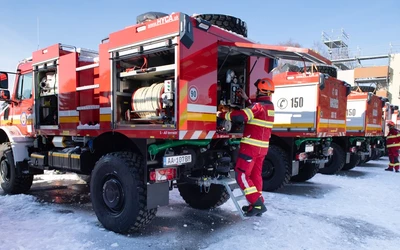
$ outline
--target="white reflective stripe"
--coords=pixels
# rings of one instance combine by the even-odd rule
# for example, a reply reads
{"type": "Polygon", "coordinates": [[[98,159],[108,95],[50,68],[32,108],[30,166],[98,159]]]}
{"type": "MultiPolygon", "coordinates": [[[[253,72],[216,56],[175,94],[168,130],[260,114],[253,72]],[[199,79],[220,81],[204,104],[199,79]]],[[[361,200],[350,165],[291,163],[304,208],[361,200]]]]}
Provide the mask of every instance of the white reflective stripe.
{"type": "Polygon", "coordinates": [[[217,131],[209,131],[206,137],[204,138],[207,139],[212,139],[216,132],[217,131]]]}
{"type": "Polygon", "coordinates": [[[346,122],[345,120],[341,120],[329,119],[325,119],[323,118],[318,121],[321,123],[325,123],[340,124],[345,124],[346,122]]]}
{"type": "Polygon", "coordinates": [[[241,178],[243,185],[244,183],[245,188],[249,188],[250,187],[246,179],[246,175],[243,173],[241,173],[241,178]]]}
{"type": "Polygon", "coordinates": [[[58,58],[60,57],[56,57],[54,58],[49,59],[39,62],[38,62],[34,64],[31,65],[34,66],[39,66],[37,67],[41,68],[45,65],[43,64],[51,63],[49,62],[54,63],[52,62],[57,61],[56,63],[58,64],[58,58]]]}
{"type": "Polygon", "coordinates": [[[367,124],[367,127],[377,128],[381,128],[381,125],[375,124],[367,124]]]}
{"type": "Polygon", "coordinates": [[[344,120],[339,120],[329,119],[329,123],[338,124],[344,124],[347,122],[344,120]]]}
{"type": "Polygon", "coordinates": [[[202,131],[195,131],[191,137],[191,139],[198,139],[199,137],[202,133],[202,131]]]}
{"type": "Polygon", "coordinates": [[[131,47],[139,46],[142,45],[147,44],[151,44],[152,42],[161,41],[165,39],[169,39],[172,38],[172,39],[176,38],[174,37],[179,35],[179,33],[174,33],[167,35],[158,37],[151,39],[150,39],[136,43],[131,44],[127,45],[126,45],[112,49],[111,49],[107,52],[121,51],[119,50],[127,49],[131,47]]]}
{"type": "Polygon", "coordinates": [[[188,104],[187,107],[187,111],[190,112],[208,113],[213,113],[213,114],[217,112],[216,106],[203,105],[197,104],[188,104]]]}
{"type": "Polygon", "coordinates": [[[59,111],[59,116],[62,117],[68,117],[75,116],[79,116],[79,112],[75,110],[62,110],[64,111],[59,111]]]}
{"type": "Polygon", "coordinates": [[[186,130],[184,131],[179,131],[179,139],[183,139],[186,134],[188,131],[186,130]]]}
{"type": "Polygon", "coordinates": [[[100,108],[100,114],[111,114],[112,112],[111,107],[104,107],[100,108]]]}

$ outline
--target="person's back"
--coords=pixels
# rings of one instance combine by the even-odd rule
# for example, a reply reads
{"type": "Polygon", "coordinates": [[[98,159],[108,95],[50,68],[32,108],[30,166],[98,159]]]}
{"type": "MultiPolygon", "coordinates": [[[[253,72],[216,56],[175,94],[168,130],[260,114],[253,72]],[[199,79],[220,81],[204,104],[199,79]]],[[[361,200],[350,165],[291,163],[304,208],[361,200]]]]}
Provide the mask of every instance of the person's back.
{"type": "Polygon", "coordinates": [[[259,151],[259,153],[264,153],[265,146],[269,146],[269,140],[271,136],[272,129],[274,121],[274,106],[271,100],[271,96],[260,96],[256,99],[252,100],[251,109],[254,117],[247,122],[244,129],[242,142],[250,145],[255,147],[252,148],[259,151]]]}
{"type": "Polygon", "coordinates": [[[235,167],[236,179],[240,187],[243,191],[249,204],[249,205],[242,208],[246,216],[258,216],[267,211],[267,209],[264,204],[264,199],[262,195],[262,189],[263,181],[261,176],[264,159],[268,152],[269,142],[274,120],[274,106],[271,100],[271,94],[274,93],[275,87],[271,79],[266,78],[255,81],[255,85],[257,88],[256,99],[254,103],[250,102],[244,91],[240,90],[242,96],[246,101],[248,107],[243,109],[230,112],[217,112],[217,117],[230,121],[239,122],[244,122],[245,126],[239,149],[238,156],[235,167]]]}

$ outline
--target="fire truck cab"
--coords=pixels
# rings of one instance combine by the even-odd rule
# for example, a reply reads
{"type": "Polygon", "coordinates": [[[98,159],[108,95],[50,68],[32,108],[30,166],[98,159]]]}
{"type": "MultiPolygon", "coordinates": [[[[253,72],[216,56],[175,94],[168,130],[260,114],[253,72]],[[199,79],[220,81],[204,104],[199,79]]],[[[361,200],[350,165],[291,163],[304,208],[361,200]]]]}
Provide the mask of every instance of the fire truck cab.
{"type": "MultiPolygon", "coordinates": [[[[149,223],[155,216],[158,206],[168,205],[169,191],[176,186],[185,201],[194,208],[207,209],[219,206],[229,199],[231,191],[220,179],[229,177],[235,162],[244,124],[219,121],[216,116],[217,108],[232,109],[244,108],[244,104],[236,93],[238,87],[245,89],[250,97],[249,91],[257,79],[270,76],[278,58],[311,62],[324,60],[317,53],[303,49],[256,44],[246,38],[245,23],[238,18],[221,15],[207,15],[189,16],[183,13],[159,14],[140,19],[137,24],[112,33],[102,41],[97,52],[59,43],[36,51],[18,65],[16,72],[0,72],[1,99],[4,103],[1,112],[0,141],[1,145],[0,160],[1,185],[6,193],[22,193],[28,191],[32,185],[33,175],[42,173],[47,169],[58,169],[90,176],[90,192],[93,208],[99,220],[105,228],[117,232],[137,230],[149,223]],[[16,74],[13,91],[7,90],[10,74],[16,74]],[[229,25],[223,28],[215,21],[225,17],[229,25]]],[[[281,158],[272,151],[266,157],[281,158]]]]}

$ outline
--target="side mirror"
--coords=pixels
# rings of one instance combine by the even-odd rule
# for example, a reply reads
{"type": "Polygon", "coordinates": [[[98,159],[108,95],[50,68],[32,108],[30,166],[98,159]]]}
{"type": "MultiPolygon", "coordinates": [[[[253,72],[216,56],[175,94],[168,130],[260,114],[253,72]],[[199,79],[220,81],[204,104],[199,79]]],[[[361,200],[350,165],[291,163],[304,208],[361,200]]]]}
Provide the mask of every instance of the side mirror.
{"type": "Polygon", "coordinates": [[[0,72],[0,88],[3,89],[8,89],[8,74],[3,72],[0,72]]]}
{"type": "Polygon", "coordinates": [[[10,100],[10,91],[8,90],[0,90],[0,100],[2,101],[6,101],[6,102],[10,100]]]}

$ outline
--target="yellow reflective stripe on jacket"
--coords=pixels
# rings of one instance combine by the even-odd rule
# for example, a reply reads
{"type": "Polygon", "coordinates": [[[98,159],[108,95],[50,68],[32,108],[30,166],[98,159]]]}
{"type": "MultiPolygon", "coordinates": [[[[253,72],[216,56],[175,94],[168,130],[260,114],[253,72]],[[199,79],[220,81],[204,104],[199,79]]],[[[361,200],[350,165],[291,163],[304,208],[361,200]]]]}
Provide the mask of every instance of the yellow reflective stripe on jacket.
{"type": "Polygon", "coordinates": [[[268,116],[274,116],[274,110],[268,110],[268,116]]]}
{"type": "Polygon", "coordinates": [[[232,112],[228,112],[225,114],[225,118],[227,121],[231,121],[231,115],[230,117],[231,113],[232,112]]]}
{"type": "Polygon", "coordinates": [[[385,137],[388,139],[396,138],[400,137],[400,134],[396,134],[398,135],[392,135],[385,137]]]}
{"type": "Polygon", "coordinates": [[[247,195],[251,194],[256,193],[258,192],[255,186],[254,186],[244,189],[244,194],[247,195]]]}
{"type": "Polygon", "coordinates": [[[250,138],[246,137],[244,137],[241,139],[241,143],[243,143],[258,147],[267,148],[269,147],[269,142],[264,141],[250,138]]]}
{"type": "Polygon", "coordinates": [[[247,108],[243,109],[243,110],[246,115],[248,119],[248,120],[252,120],[254,117],[254,115],[251,109],[247,108]]]}
{"type": "Polygon", "coordinates": [[[400,143],[395,143],[397,144],[389,144],[388,143],[387,148],[392,147],[400,147],[400,143]]]}
{"type": "Polygon", "coordinates": [[[253,119],[249,121],[248,124],[250,124],[263,127],[268,128],[272,128],[273,126],[273,122],[266,121],[258,119],[253,119]]]}

